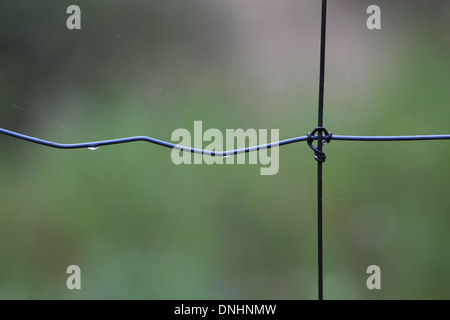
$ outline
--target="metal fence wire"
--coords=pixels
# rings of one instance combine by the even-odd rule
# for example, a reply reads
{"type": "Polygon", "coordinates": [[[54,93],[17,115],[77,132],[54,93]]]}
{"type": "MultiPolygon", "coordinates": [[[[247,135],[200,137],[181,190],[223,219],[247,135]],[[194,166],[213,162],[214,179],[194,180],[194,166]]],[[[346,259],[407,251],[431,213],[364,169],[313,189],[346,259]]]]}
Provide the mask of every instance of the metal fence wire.
{"type": "Polygon", "coordinates": [[[266,144],[231,150],[221,151],[213,151],[193,148],[185,146],[176,145],[172,143],[146,136],[136,136],[107,140],[67,144],[50,141],[41,139],[5,129],[0,127],[0,133],[19,139],[50,147],[62,149],[67,149],[90,148],[95,149],[101,146],[120,144],[141,141],[152,143],[161,146],[186,152],[222,157],[226,157],[243,153],[253,152],[265,149],[279,147],[299,142],[307,142],[307,145],[313,150],[317,164],[317,222],[318,278],[318,299],[323,300],[323,233],[322,204],[323,196],[322,192],[323,186],[322,182],[323,178],[322,169],[324,163],[326,159],[326,155],[324,151],[324,146],[333,140],[348,141],[408,141],[431,140],[450,140],[450,134],[432,135],[381,136],[366,136],[336,135],[326,129],[323,122],[324,106],[325,60],[327,9],[327,0],[322,0],[321,19],[320,62],[319,91],[318,108],[318,118],[317,127],[305,135],[266,144]],[[317,141],[316,146],[313,145],[317,141]]]}

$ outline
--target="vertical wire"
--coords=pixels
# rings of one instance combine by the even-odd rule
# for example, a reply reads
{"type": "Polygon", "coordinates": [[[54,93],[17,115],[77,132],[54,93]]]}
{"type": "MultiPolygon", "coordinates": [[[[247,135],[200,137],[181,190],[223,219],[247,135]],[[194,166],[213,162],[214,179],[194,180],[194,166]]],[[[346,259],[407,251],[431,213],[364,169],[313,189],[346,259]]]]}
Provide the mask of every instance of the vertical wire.
{"type": "MultiPolygon", "coordinates": [[[[322,233],[323,229],[322,206],[322,191],[323,187],[322,182],[322,161],[318,161],[317,164],[318,173],[317,178],[317,199],[318,203],[317,210],[317,214],[318,258],[318,299],[323,301],[323,237],[322,233]]],[[[321,29],[320,56],[320,68],[319,91],[318,120],[318,127],[323,127],[323,113],[324,91],[325,65],[325,53],[326,31],[327,0],[322,0],[321,29]]],[[[322,139],[322,131],[318,130],[318,143],[317,147],[319,151],[322,151],[323,144],[322,139]]]]}
{"type": "Polygon", "coordinates": [[[323,237],[322,232],[323,226],[322,228],[323,223],[322,214],[322,162],[318,162],[318,189],[317,193],[318,201],[317,221],[318,225],[317,224],[318,248],[318,299],[323,301],[323,237]]]}
{"type": "MultiPolygon", "coordinates": [[[[321,31],[320,54],[320,70],[319,89],[319,93],[318,116],[318,127],[323,127],[323,113],[324,91],[325,65],[325,54],[326,32],[326,26],[327,4],[327,0],[322,0],[322,4],[321,27],[321,31]]],[[[322,150],[322,144],[320,142],[317,147],[322,150]]],[[[323,136],[319,130],[319,137],[323,136]]]]}

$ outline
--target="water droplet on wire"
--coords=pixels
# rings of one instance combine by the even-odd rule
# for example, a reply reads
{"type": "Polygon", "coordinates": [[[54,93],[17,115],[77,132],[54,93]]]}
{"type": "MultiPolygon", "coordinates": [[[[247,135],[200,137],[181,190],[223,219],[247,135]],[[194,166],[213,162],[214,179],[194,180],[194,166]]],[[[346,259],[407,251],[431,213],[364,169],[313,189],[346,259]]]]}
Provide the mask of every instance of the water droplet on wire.
{"type": "Polygon", "coordinates": [[[94,151],[98,149],[100,147],[98,146],[91,146],[86,149],[93,151],[94,151]]]}

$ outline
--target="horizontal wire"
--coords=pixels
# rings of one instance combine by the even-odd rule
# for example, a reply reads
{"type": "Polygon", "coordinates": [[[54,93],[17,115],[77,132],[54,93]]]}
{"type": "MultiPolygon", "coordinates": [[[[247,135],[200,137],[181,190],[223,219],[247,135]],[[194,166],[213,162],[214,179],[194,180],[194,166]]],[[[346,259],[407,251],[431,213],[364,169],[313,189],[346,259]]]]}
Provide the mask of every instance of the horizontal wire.
{"type": "MultiPolygon", "coordinates": [[[[62,149],[95,148],[102,146],[142,141],[148,142],[165,147],[182,151],[213,156],[218,156],[227,157],[233,155],[277,147],[308,140],[308,136],[301,136],[261,145],[244,148],[225,151],[213,151],[194,148],[183,146],[146,136],[137,136],[114,139],[81,143],[65,144],[41,139],[12,131],[6,129],[0,128],[0,133],[16,138],[50,147],[62,149]]],[[[322,135],[324,139],[347,141],[408,141],[431,140],[441,140],[450,139],[450,135],[419,135],[397,136],[358,136],[336,135],[322,135]]],[[[311,140],[318,140],[318,136],[311,136],[311,140]]]]}
{"type": "Polygon", "coordinates": [[[172,143],[146,136],[137,136],[106,140],[81,143],[65,144],[55,142],[41,139],[1,128],[0,129],[0,133],[16,138],[54,148],[65,149],[92,148],[96,148],[101,146],[119,144],[140,141],[148,142],[165,147],[193,153],[210,155],[211,156],[220,156],[225,157],[233,155],[266,149],[290,144],[302,141],[305,141],[309,138],[306,136],[296,137],[266,144],[244,148],[225,151],[213,151],[194,148],[178,145],[172,143]]]}
{"type": "Polygon", "coordinates": [[[450,139],[450,135],[446,134],[440,135],[418,135],[396,136],[354,136],[336,135],[332,134],[331,140],[352,141],[409,141],[432,140],[443,140],[450,139]]]}

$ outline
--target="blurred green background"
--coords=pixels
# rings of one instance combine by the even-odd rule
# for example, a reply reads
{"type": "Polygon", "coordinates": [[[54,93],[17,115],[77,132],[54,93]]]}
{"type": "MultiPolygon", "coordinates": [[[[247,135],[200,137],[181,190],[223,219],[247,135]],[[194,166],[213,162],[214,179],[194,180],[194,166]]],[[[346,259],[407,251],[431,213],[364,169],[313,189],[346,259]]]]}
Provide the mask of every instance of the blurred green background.
{"type": "MultiPolygon", "coordinates": [[[[0,299],[315,299],[317,295],[316,209],[316,165],[312,151],[303,143],[281,147],[279,173],[272,176],[260,176],[260,165],[173,165],[169,150],[141,142],[100,148],[96,151],[52,149],[0,135],[0,257],[0,299]],[[81,267],[81,290],[66,289],[66,268],[73,263],[81,267]]],[[[157,1],[0,1],[0,127],[59,142],[80,142],[144,134],[168,141],[176,128],[192,129],[194,120],[202,120],[204,128],[280,129],[280,139],[303,135],[316,127],[317,113],[320,19],[320,1],[307,0],[157,1]],[[81,30],[66,29],[66,9],[71,3],[81,7],[81,30]]],[[[448,141],[372,143],[334,141],[325,147],[328,159],[324,166],[324,294],[326,299],[450,299],[450,226],[449,167],[450,145],[448,141]],[[381,290],[366,289],[366,267],[374,264],[381,267],[381,290]]],[[[325,108],[325,126],[335,134],[364,135],[449,134],[450,26],[450,3],[446,1],[339,1],[329,1],[328,17],[325,108]],[[366,29],[367,7],[373,3],[381,6],[382,30],[366,29]]]]}

